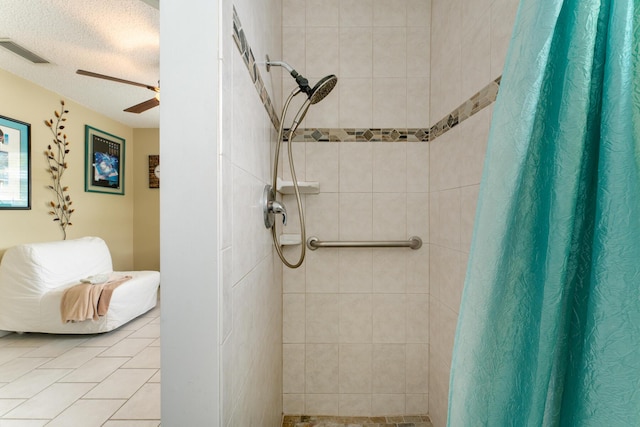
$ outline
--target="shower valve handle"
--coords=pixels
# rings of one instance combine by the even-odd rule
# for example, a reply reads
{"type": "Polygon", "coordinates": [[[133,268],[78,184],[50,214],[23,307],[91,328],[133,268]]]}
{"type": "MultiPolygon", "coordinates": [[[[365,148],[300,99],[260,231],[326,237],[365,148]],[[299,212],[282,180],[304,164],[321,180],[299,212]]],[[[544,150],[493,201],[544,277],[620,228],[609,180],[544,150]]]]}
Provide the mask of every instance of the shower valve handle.
{"type": "Polygon", "coordinates": [[[276,214],[282,214],[283,225],[286,225],[287,221],[287,214],[286,209],[284,205],[277,201],[269,201],[269,203],[268,208],[269,212],[276,214]]]}

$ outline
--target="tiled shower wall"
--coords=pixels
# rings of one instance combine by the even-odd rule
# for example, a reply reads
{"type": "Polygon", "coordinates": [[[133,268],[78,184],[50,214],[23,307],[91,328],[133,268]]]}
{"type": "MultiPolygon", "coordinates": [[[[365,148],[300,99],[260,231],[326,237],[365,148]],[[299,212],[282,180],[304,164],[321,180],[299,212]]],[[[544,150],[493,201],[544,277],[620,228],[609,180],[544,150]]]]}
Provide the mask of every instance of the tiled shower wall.
{"type": "MultiPolygon", "coordinates": [[[[429,367],[429,414],[435,427],[446,426],[449,375],[454,337],[470,244],[475,210],[491,117],[492,107],[488,107],[430,143],[430,185],[429,190],[430,218],[430,344],[429,367]]],[[[518,4],[518,0],[432,0],[432,26],[430,123],[436,122],[501,74],[518,4]]]]}
{"type": "MultiPolygon", "coordinates": [[[[302,268],[283,271],[283,406],[285,414],[364,415],[425,414],[428,409],[429,299],[428,211],[429,147],[427,142],[293,142],[298,180],[320,181],[320,194],[304,196],[307,233],[322,240],[403,240],[416,234],[426,243],[420,250],[400,249],[321,249],[309,252],[302,268]]],[[[430,0],[283,0],[283,58],[312,82],[332,72],[339,77],[338,87],[324,100],[312,107],[301,127],[342,128],[415,128],[428,126],[429,96],[430,0]]],[[[293,196],[284,196],[291,223],[289,229],[298,229],[293,196]]],[[[284,75],[283,98],[289,94],[294,80],[284,75]]],[[[287,248],[285,253],[295,261],[300,246],[287,248]]],[[[291,113],[286,120],[287,128],[291,120],[291,113]]]]}
{"type": "MultiPolygon", "coordinates": [[[[262,224],[262,212],[256,201],[260,199],[264,185],[270,181],[270,150],[276,137],[272,124],[257,93],[245,64],[232,38],[234,7],[243,25],[242,31],[251,42],[253,51],[264,56],[268,52],[279,55],[281,42],[281,1],[223,0],[222,5],[222,50],[220,59],[222,108],[220,148],[220,249],[221,270],[219,274],[221,289],[219,306],[221,323],[221,371],[222,426],[275,426],[281,424],[282,410],[282,396],[280,392],[282,377],[281,329],[282,311],[280,264],[274,264],[271,237],[262,224]]],[[[269,87],[269,91],[279,90],[279,85],[269,87]]]]}

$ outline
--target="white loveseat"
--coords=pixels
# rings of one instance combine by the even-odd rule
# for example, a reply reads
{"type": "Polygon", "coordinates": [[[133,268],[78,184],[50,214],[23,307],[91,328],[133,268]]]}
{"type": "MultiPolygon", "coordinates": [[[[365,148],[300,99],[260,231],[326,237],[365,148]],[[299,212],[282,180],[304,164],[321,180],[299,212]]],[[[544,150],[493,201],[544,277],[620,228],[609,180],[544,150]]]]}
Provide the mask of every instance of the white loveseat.
{"type": "Polygon", "coordinates": [[[111,255],[105,241],[97,237],[85,237],[80,239],[41,243],[24,244],[9,248],[5,253],[0,263],[0,330],[22,332],[34,332],[64,334],[85,334],[106,332],[114,329],[141,315],[156,306],[161,273],[154,271],[139,271],[113,272],[111,255]],[[64,290],[91,276],[103,275],[107,273],[133,276],[114,290],[107,313],[96,320],[63,323],[61,316],[61,300],[64,290]]]}

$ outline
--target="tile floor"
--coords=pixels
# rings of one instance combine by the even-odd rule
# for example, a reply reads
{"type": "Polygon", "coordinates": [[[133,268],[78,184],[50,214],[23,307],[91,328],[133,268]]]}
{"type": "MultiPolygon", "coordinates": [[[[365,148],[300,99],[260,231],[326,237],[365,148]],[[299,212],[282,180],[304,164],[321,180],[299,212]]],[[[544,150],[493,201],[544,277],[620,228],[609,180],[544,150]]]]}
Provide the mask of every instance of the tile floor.
{"type": "Polygon", "coordinates": [[[12,334],[0,338],[0,427],[158,427],[160,422],[160,310],[159,306],[112,332],[94,335],[12,334]]]}
{"type": "Polygon", "coordinates": [[[283,427],[433,427],[432,423],[427,415],[380,417],[345,417],[323,416],[296,416],[286,415],[283,420],[283,427]]]}

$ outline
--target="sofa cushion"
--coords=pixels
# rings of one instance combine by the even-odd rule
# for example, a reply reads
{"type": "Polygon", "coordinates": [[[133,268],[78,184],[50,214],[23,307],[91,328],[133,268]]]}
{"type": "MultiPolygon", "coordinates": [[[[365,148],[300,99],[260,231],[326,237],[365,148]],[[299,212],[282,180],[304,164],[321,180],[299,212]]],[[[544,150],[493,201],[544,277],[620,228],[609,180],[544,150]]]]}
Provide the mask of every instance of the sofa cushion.
{"type": "Polygon", "coordinates": [[[17,292],[26,296],[33,294],[40,294],[59,287],[77,283],[82,279],[92,275],[111,272],[113,270],[110,252],[103,239],[96,237],[84,237],[78,239],[52,242],[23,244],[9,248],[5,253],[0,264],[0,283],[3,292],[17,292]]]}

